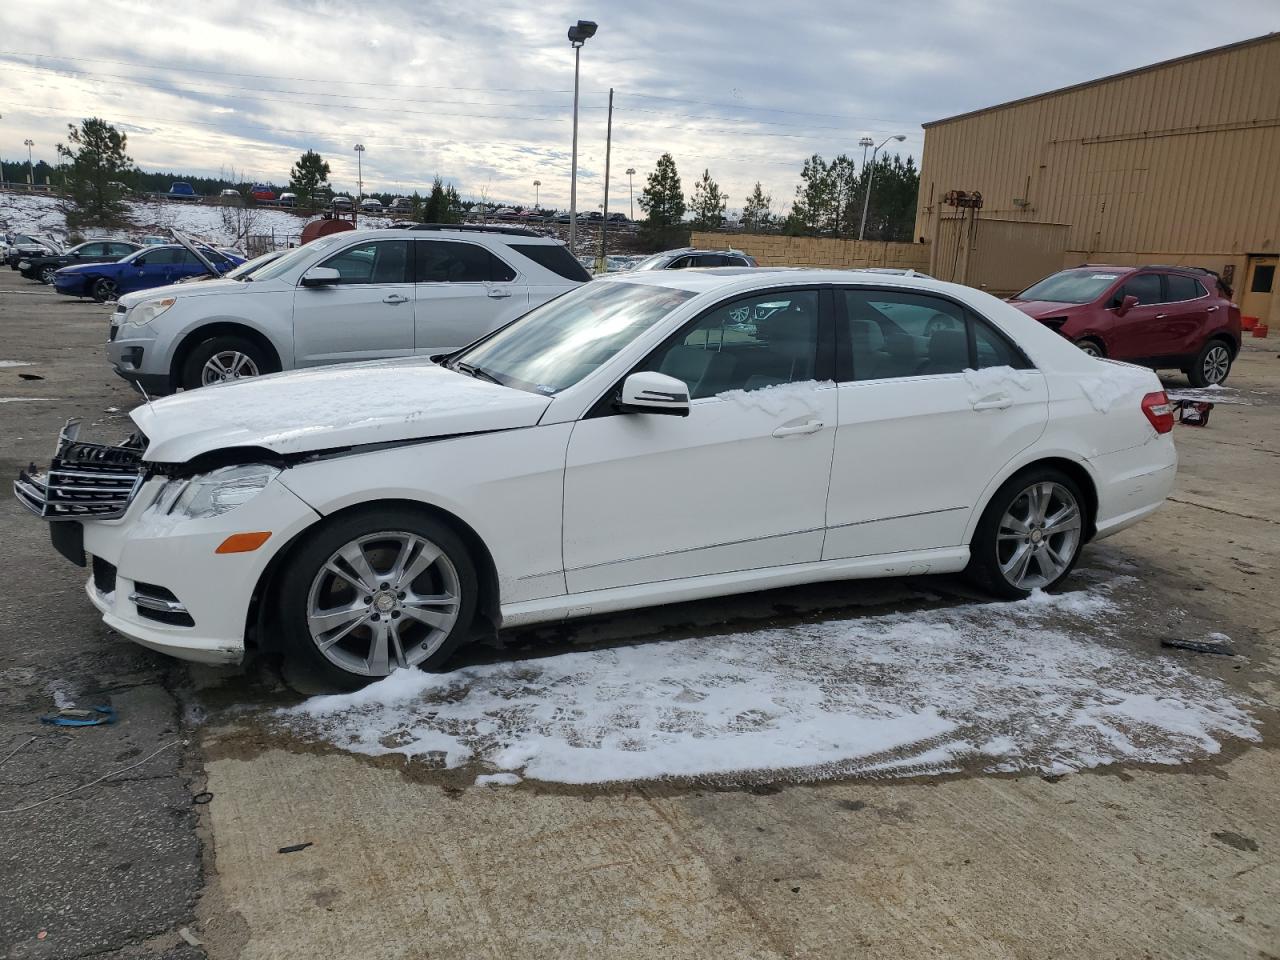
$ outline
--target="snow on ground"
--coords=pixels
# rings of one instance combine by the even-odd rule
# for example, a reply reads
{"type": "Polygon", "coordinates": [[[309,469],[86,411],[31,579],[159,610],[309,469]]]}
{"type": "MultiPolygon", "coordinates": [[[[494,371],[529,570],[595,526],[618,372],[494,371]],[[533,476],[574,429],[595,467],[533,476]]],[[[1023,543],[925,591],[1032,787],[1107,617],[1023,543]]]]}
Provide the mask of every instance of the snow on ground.
{"type": "Polygon", "coordinates": [[[451,768],[474,763],[492,785],[515,781],[491,773],[578,784],[674,777],[775,774],[790,779],[933,774],[960,770],[1064,772],[1124,761],[1174,764],[1220,751],[1222,738],[1259,739],[1248,702],[1159,652],[1130,653],[1106,639],[1127,617],[1108,592],[1113,586],[1004,604],[982,604],[803,624],[468,667],[440,675],[404,670],[352,694],[315,697],[277,713],[275,720],[297,734],[370,755],[397,753],[451,768]]]}
{"type": "MultiPolygon", "coordinates": [[[[156,200],[131,200],[126,202],[129,218],[136,226],[131,229],[106,231],[87,227],[79,231],[85,236],[138,240],[147,234],[167,236],[170,229],[177,229],[219,244],[233,245],[239,232],[243,232],[244,220],[237,223],[236,214],[249,218],[249,233],[296,238],[311,217],[300,216],[286,210],[260,207],[242,209],[156,200]]],[[[0,232],[47,234],[64,241],[67,236],[64,213],[58,198],[45,194],[30,194],[3,192],[0,196],[0,232]]],[[[392,222],[387,216],[362,216],[359,224],[369,227],[382,227],[392,222]]]]}

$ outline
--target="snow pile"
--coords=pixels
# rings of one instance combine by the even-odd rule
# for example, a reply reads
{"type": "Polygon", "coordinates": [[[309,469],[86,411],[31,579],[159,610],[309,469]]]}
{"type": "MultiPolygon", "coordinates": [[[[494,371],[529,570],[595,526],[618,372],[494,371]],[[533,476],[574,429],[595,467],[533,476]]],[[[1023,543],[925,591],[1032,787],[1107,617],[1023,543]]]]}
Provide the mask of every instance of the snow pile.
{"type": "Polygon", "coordinates": [[[1034,382],[1032,375],[1005,365],[976,370],[965,369],[963,374],[971,389],[968,398],[969,403],[981,401],[1001,392],[1010,392],[1010,388],[1015,388],[1024,392],[1030,391],[1034,382]]]}
{"type": "Polygon", "coordinates": [[[1122,761],[1172,764],[1220,751],[1222,737],[1259,739],[1249,708],[1218,681],[1203,678],[1159,654],[1135,655],[1094,639],[1123,615],[1106,594],[1095,591],[1002,604],[976,604],[914,613],[831,621],[461,668],[445,675],[403,670],[354,694],[314,698],[278,713],[278,720],[304,736],[323,738],[349,751],[373,755],[398,753],[454,768],[469,763],[540,780],[582,784],[670,777],[781,771],[800,779],[856,775],[912,775],[961,769],[1067,771],[1122,761]]]}
{"type": "Polygon", "coordinates": [[[1078,382],[1082,391],[1096,411],[1106,415],[1118,401],[1131,397],[1137,400],[1147,393],[1157,391],[1163,387],[1151,372],[1127,364],[1103,360],[1106,375],[1095,377],[1082,377],[1078,382]]]}
{"type": "Polygon", "coordinates": [[[745,409],[757,409],[771,416],[779,416],[785,413],[796,415],[820,412],[813,395],[817,390],[834,386],[831,381],[817,381],[809,380],[773,385],[751,390],[736,389],[717,393],[717,398],[734,403],[745,409]]]}

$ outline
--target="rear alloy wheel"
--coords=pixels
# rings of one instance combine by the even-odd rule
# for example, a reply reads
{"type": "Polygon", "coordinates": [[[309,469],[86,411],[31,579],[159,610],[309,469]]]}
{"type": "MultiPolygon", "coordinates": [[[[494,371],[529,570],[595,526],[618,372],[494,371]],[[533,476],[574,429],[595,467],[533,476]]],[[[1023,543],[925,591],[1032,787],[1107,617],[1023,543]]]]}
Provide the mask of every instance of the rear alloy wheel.
{"type": "Polygon", "coordinates": [[[1078,559],[1084,540],[1086,525],[1084,500],[1075,482],[1058,470],[1039,468],[1014,477],[999,490],[984,513],[971,546],[971,558],[967,573],[988,591],[1002,598],[1019,599],[1036,589],[1051,590],[1068,575],[1078,559]]]}
{"type": "Polygon", "coordinates": [[[1189,380],[1194,387],[1202,388],[1222,384],[1229,374],[1233,358],[1230,348],[1220,340],[1211,340],[1202,348],[1188,371],[1189,380]]]}
{"type": "Polygon", "coordinates": [[[182,366],[181,384],[186,390],[214,384],[257,376],[274,371],[274,366],[269,356],[259,345],[245,338],[232,335],[226,335],[211,338],[197,345],[188,356],[182,366]]]}
{"type": "Polygon", "coordinates": [[[47,266],[40,271],[40,281],[46,285],[52,285],[57,267],[47,266]]]}
{"type": "Polygon", "coordinates": [[[92,286],[91,291],[93,299],[99,303],[110,302],[117,300],[119,296],[118,286],[115,281],[104,277],[96,279],[92,286]]]}
{"type": "Polygon", "coordinates": [[[425,514],[402,509],[372,509],[345,516],[324,527],[292,556],[280,587],[280,617],[293,654],[333,684],[347,687],[388,675],[394,668],[435,668],[446,661],[470,627],[475,608],[477,580],[470,557],[457,535],[446,525],[425,514]]]}
{"type": "Polygon", "coordinates": [[[1105,354],[1100,346],[1096,341],[1089,339],[1080,339],[1074,343],[1081,351],[1090,356],[1098,358],[1102,358],[1105,354]]]}

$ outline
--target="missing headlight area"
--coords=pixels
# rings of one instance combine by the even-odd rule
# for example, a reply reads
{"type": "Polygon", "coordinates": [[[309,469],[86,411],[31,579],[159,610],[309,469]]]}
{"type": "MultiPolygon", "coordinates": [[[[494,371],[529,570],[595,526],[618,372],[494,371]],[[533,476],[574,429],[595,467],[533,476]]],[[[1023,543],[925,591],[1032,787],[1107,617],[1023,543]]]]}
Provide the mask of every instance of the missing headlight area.
{"type": "Polygon", "coordinates": [[[146,445],[146,438],[135,432],[119,445],[109,445],[79,440],[81,420],[72,419],[67,421],[59,435],[53,459],[48,469],[43,471],[33,463],[20,472],[14,483],[15,496],[31,511],[48,520],[78,519],[88,517],[107,519],[123,516],[141,484],[144,474],[142,458],[146,445]]]}

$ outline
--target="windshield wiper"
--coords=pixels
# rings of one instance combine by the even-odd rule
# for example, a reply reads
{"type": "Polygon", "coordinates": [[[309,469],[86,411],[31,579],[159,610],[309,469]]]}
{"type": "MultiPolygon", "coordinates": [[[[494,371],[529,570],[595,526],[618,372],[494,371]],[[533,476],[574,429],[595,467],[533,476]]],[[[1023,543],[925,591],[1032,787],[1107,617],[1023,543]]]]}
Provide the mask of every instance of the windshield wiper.
{"type": "Polygon", "coordinates": [[[468,363],[461,361],[454,362],[453,368],[470,376],[477,379],[481,379],[497,385],[504,385],[501,381],[492,374],[480,368],[468,363]]]}

